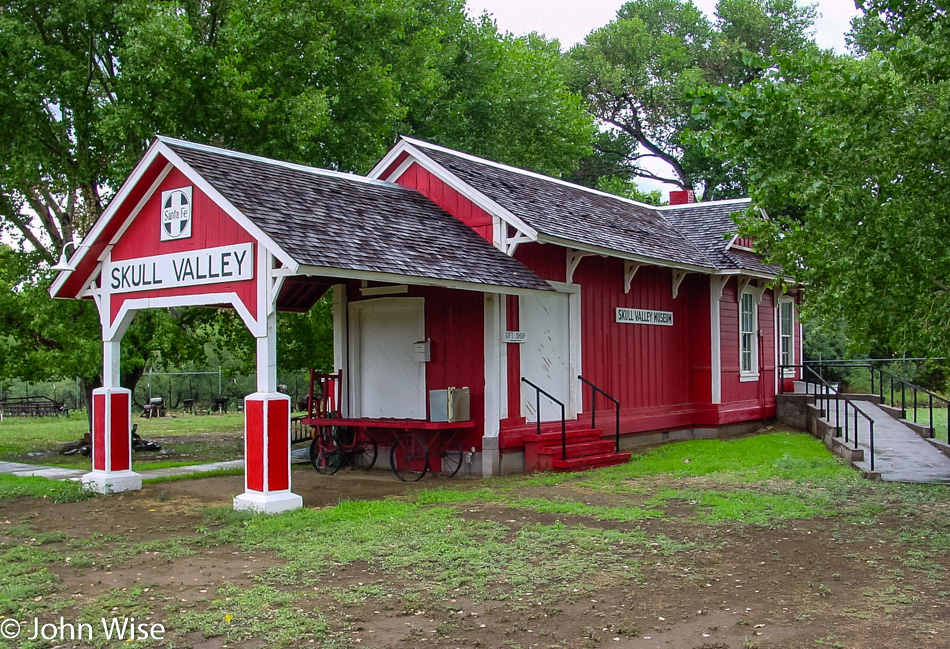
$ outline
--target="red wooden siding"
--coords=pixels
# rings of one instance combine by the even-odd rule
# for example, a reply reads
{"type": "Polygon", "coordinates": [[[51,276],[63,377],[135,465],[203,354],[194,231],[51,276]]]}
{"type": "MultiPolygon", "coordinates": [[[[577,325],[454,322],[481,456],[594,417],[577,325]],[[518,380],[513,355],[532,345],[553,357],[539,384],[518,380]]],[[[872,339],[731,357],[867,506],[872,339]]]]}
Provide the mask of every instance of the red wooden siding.
{"type": "Polygon", "coordinates": [[[254,399],[245,401],[245,424],[246,432],[245,437],[246,485],[248,490],[264,491],[264,474],[263,470],[264,464],[262,460],[264,445],[265,430],[264,411],[264,401],[254,399]]]}
{"type": "Polygon", "coordinates": [[[401,185],[415,188],[435,203],[470,227],[489,242],[493,241],[493,217],[477,206],[458,192],[418,164],[413,164],[395,181],[401,185]]]}
{"type": "Polygon", "coordinates": [[[281,490],[290,488],[289,465],[289,457],[290,447],[287,437],[289,429],[289,416],[290,400],[275,399],[267,402],[268,412],[266,425],[267,429],[266,434],[268,441],[267,451],[268,481],[268,490],[281,490]]]}
{"type": "Polygon", "coordinates": [[[740,381],[739,303],[737,299],[738,281],[730,278],[724,289],[720,303],[722,387],[721,391],[722,401],[718,423],[728,423],[753,418],[757,416],[772,416],[766,413],[774,414],[775,370],[776,361],[775,342],[775,324],[774,293],[770,290],[765,291],[758,309],[758,329],[762,335],[758,337],[759,352],[758,357],[759,380],[740,381]]]}
{"type": "Polygon", "coordinates": [[[90,274],[98,262],[98,258],[112,238],[147,191],[168,164],[167,160],[161,156],[157,156],[155,160],[146,168],[138,182],[131,190],[128,196],[118,208],[114,217],[106,226],[102,235],[94,242],[83,242],[92,246],[86,253],[81,264],[77,268],[65,281],[62,289],[58,295],[71,297],[83,292],[86,287],[81,285],[90,274]]]}
{"type": "Polygon", "coordinates": [[[389,178],[408,157],[408,153],[404,152],[399,154],[395,160],[387,168],[379,177],[384,180],[388,180],[389,178]]]}
{"type": "Polygon", "coordinates": [[[737,238],[733,244],[733,246],[737,247],[750,249],[750,250],[754,248],[754,239],[750,237],[751,238],[737,238]]]}
{"type": "MultiPolygon", "coordinates": [[[[138,215],[113,248],[112,260],[124,260],[243,243],[254,243],[255,239],[241,227],[222,209],[195,185],[193,191],[193,225],[192,238],[162,242],[160,238],[161,192],[170,189],[193,185],[179,170],[173,169],[146,203],[138,215]]],[[[255,318],[257,309],[256,281],[251,280],[240,282],[228,282],[209,285],[151,290],[112,295],[111,310],[113,319],[125,300],[174,295],[203,295],[209,293],[237,293],[255,318]]],[[[255,257],[248,261],[256,264],[257,245],[255,245],[255,257]]]]}
{"type": "MultiPolygon", "coordinates": [[[[639,420],[625,425],[627,429],[679,424],[679,415],[691,413],[696,401],[708,400],[710,379],[708,317],[704,320],[696,315],[708,302],[708,281],[702,276],[688,276],[681,285],[677,299],[672,298],[672,274],[670,269],[655,267],[641,267],[634,278],[629,293],[624,293],[623,260],[589,257],[582,260],[574,274],[574,281],[581,285],[582,323],[582,360],[584,376],[620,400],[623,411],[639,420]],[[670,327],[616,323],[616,307],[633,308],[672,312],[674,325],[670,327]]],[[[584,390],[584,411],[589,412],[591,407],[589,390],[584,390]]],[[[598,400],[598,409],[609,407],[603,400],[598,400]]]]}
{"type": "Polygon", "coordinates": [[[126,413],[130,413],[131,403],[131,394],[127,392],[116,392],[109,395],[111,402],[111,426],[110,430],[111,446],[111,471],[118,471],[130,470],[131,450],[131,433],[129,429],[129,418],[126,413]]]}
{"type": "Polygon", "coordinates": [[[92,465],[94,470],[104,471],[107,469],[106,462],[106,394],[93,394],[93,428],[92,449],[93,461],[92,465]]]}
{"type": "MultiPolygon", "coordinates": [[[[515,253],[514,258],[521,262],[545,280],[561,282],[566,282],[566,250],[558,245],[528,243],[519,245],[515,253]]],[[[583,259],[580,264],[584,263],[590,259],[583,259]]]]}
{"type": "MultiPolygon", "coordinates": [[[[721,404],[712,404],[711,349],[709,275],[690,273],[681,284],[677,299],[672,298],[672,270],[645,265],[636,273],[629,293],[624,293],[624,261],[592,255],[581,260],[572,280],[581,287],[581,351],[583,375],[622,401],[622,431],[628,433],[719,425],[774,415],[775,363],[775,321],[773,293],[767,290],[759,307],[758,327],[762,332],[759,354],[760,372],[759,381],[739,382],[737,280],[729,280],[720,305],[722,378],[721,404]],[[616,307],[671,311],[674,319],[674,327],[615,323],[616,307]]],[[[410,288],[409,295],[426,296],[426,331],[432,342],[432,359],[427,368],[427,387],[432,390],[454,385],[471,387],[473,416],[481,425],[484,375],[482,298],[479,294],[435,289],[410,288]]],[[[397,181],[415,188],[491,241],[492,217],[415,163],[397,181]]],[[[553,282],[566,282],[566,249],[557,245],[529,243],[518,246],[515,257],[539,276],[553,282]]],[[[513,432],[521,421],[520,346],[511,343],[507,347],[508,408],[502,425],[513,432]]],[[[519,330],[518,298],[510,296],[507,300],[507,329],[519,330]]],[[[591,406],[589,390],[582,390],[583,411],[589,414],[591,406]]],[[[358,295],[358,287],[354,285],[349,295],[358,295]]],[[[609,406],[598,399],[599,410],[609,406]]]]}

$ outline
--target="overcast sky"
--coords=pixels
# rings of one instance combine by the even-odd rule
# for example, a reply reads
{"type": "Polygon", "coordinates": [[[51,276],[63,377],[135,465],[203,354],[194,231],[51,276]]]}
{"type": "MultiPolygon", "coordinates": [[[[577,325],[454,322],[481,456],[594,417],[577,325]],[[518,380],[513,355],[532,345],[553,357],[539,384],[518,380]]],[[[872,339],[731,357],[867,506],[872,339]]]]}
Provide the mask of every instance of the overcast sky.
{"type": "MultiPolygon", "coordinates": [[[[565,48],[582,40],[591,31],[608,23],[615,17],[617,9],[623,4],[623,0],[467,0],[468,10],[474,14],[486,11],[493,15],[500,29],[520,35],[536,31],[550,38],[557,38],[565,48]]],[[[851,19],[858,13],[852,0],[818,0],[817,4],[820,15],[816,23],[816,41],[822,48],[832,48],[844,53],[844,33],[849,30],[851,19]]],[[[711,16],[718,0],[693,0],[695,4],[711,16]]]]}
{"type": "MultiPolygon", "coordinates": [[[[614,19],[617,9],[624,4],[624,0],[466,0],[469,12],[476,15],[486,11],[492,15],[501,30],[521,35],[535,31],[548,37],[558,39],[564,49],[584,39],[589,33],[614,19]]],[[[844,35],[850,28],[851,19],[859,14],[852,0],[817,0],[819,14],[815,26],[815,39],[820,47],[846,53],[844,35]]],[[[664,200],[668,191],[677,187],[651,180],[641,179],[637,184],[644,191],[662,190],[664,200]]],[[[672,173],[663,162],[647,160],[643,164],[650,170],[664,175],[672,173]]],[[[712,18],[717,0],[692,0],[696,5],[712,18]]]]}

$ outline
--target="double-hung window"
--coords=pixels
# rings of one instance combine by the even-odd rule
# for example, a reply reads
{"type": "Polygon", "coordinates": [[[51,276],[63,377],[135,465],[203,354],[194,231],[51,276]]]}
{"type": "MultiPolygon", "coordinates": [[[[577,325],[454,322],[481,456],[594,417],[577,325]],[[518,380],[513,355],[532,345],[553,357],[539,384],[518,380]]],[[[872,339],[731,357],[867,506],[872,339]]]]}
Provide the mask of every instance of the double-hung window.
{"type": "Polygon", "coordinates": [[[743,292],[740,299],[740,373],[743,378],[754,379],[757,375],[757,349],[756,342],[757,320],[757,310],[753,295],[749,292],[743,292]]]}
{"type": "MultiPolygon", "coordinates": [[[[792,300],[784,299],[779,302],[779,339],[780,365],[788,366],[794,364],[795,360],[794,353],[794,348],[793,325],[794,321],[793,314],[794,304],[792,300]]],[[[793,370],[786,368],[784,373],[792,373],[793,370]]]]}

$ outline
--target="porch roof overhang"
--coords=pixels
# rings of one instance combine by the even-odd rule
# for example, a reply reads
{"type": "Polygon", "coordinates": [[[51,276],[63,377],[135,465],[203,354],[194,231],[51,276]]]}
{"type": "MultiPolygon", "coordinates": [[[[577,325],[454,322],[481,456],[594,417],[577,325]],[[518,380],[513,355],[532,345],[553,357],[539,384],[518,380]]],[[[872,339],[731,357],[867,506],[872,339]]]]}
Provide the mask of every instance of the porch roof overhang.
{"type": "Polygon", "coordinates": [[[494,293],[519,293],[552,290],[549,284],[413,189],[360,176],[313,168],[158,136],[69,261],[74,271],[60,272],[50,289],[53,298],[88,298],[87,289],[100,275],[103,260],[171,169],[176,167],[273,255],[280,265],[273,274],[285,278],[277,302],[278,310],[305,311],[334,283],[350,279],[433,286],[494,293]]]}

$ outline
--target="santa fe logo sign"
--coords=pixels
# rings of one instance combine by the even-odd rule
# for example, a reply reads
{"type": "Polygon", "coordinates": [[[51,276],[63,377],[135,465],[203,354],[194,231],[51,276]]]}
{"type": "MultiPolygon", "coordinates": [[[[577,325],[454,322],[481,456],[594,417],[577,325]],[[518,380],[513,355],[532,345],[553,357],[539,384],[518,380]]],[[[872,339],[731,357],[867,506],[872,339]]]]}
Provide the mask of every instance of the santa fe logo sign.
{"type": "Polygon", "coordinates": [[[192,186],[162,192],[161,229],[161,241],[169,241],[190,238],[192,234],[192,186]]]}

